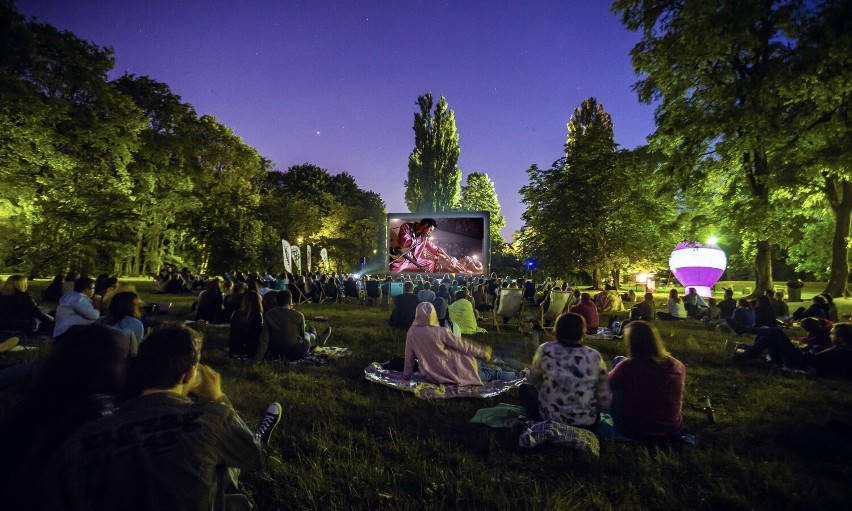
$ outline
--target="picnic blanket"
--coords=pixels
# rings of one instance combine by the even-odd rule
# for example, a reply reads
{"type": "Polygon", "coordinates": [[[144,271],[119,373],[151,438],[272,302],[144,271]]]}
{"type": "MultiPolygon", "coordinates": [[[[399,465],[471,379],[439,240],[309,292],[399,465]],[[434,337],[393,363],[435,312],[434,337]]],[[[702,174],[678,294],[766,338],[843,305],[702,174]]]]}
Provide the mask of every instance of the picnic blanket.
{"type": "Polygon", "coordinates": [[[614,339],[615,335],[610,328],[604,327],[599,327],[597,333],[595,334],[586,335],[586,338],[606,340],[607,339],[614,339]]]}
{"type": "Polygon", "coordinates": [[[318,346],[312,348],[310,352],[304,357],[300,359],[292,361],[287,361],[288,365],[323,365],[327,363],[332,359],[340,358],[348,355],[348,348],[342,347],[318,346]]]}
{"type": "Polygon", "coordinates": [[[449,384],[434,384],[425,381],[422,373],[413,373],[411,380],[404,380],[401,371],[395,371],[382,368],[380,363],[374,362],[364,369],[365,379],[393,388],[407,392],[411,392],[420,399],[481,398],[491,398],[520,385],[525,380],[521,378],[509,381],[493,381],[485,382],[480,386],[461,386],[449,384]]]}

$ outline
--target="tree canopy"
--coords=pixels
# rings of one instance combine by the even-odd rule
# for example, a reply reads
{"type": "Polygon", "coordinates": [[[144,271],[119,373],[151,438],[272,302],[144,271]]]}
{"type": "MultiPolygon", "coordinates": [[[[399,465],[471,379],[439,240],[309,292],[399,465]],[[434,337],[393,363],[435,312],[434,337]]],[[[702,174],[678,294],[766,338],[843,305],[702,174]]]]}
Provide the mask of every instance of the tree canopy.
{"type": "Polygon", "coordinates": [[[449,110],[445,99],[442,95],[433,110],[433,98],[431,92],[418,97],[419,112],[415,112],[413,129],[415,134],[415,146],[409,158],[405,197],[408,208],[412,212],[426,211],[437,212],[454,210],[458,206],[462,174],[457,165],[460,152],[453,110],[449,110]]]}

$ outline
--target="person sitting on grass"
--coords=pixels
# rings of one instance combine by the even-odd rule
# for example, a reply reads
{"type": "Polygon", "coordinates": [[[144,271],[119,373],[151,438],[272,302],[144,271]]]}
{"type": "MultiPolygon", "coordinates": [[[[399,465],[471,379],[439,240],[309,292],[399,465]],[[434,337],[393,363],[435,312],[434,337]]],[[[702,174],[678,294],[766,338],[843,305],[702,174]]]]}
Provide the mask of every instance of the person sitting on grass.
{"type": "Polygon", "coordinates": [[[756,301],[757,305],[754,309],[754,326],[759,327],[770,327],[778,325],[770,298],[764,294],[757,297],[756,301]]]}
{"type": "Polygon", "coordinates": [[[662,320],[682,320],[688,317],[684,302],[680,297],[676,288],[672,288],[669,293],[669,297],[667,301],[667,312],[661,312],[657,314],[658,318],[662,320]]]}
{"type": "Polygon", "coordinates": [[[556,340],[543,343],[538,348],[529,369],[528,382],[520,386],[520,401],[530,420],[553,421],[597,431],[599,413],[609,409],[611,398],[606,369],[600,352],[582,344],[587,331],[585,320],[581,315],[569,311],[557,317],[554,329],[556,340]]]}
{"type": "Polygon", "coordinates": [[[629,358],[617,357],[608,376],[610,388],[613,392],[612,415],[616,431],[631,439],[652,441],[665,441],[680,438],[683,428],[682,403],[685,380],[685,366],[668,353],[656,328],[650,323],[643,321],[633,321],[625,328],[625,342],[629,358]]]}
{"type": "Polygon", "coordinates": [[[652,293],[644,293],[644,300],[633,306],[630,312],[630,321],[639,320],[648,321],[656,319],[656,304],[652,293]]]}
{"type": "Polygon", "coordinates": [[[721,309],[717,306],[717,302],[715,298],[709,298],[707,308],[701,310],[695,318],[704,322],[708,327],[712,328],[725,322],[721,318],[721,309]]]}
{"type": "Polygon", "coordinates": [[[793,313],[790,322],[794,321],[798,321],[807,317],[812,317],[829,319],[829,307],[823,295],[815,295],[812,299],[812,303],[808,308],[800,307],[793,313]]]}
{"type": "Polygon", "coordinates": [[[486,332],[486,330],[478,326],[477,322],[476,313],[471,302],[466,299],[466,291],[462,289],[455,293],[455,301],[449,305],[448,310],[449,316],[453,323],[458,325],[461,335],[480,333],[486,332]]]}
{"type": "Polygon", "coordinates": [[[733,289],[727,288],[724,292],[723,300],[718,302],[718,306],[720,310],[720,319],[722,320],[730,318],[735,310],[737,305],[737,301],[733,297],[733,289]]]}
{"type": "Polygon", "coordinates": [[[431,283],[427,280],[422,283],[423,288],[417,294],[418,299],[422,302],[427,302],[431,303],[434,302],[437,296],[435,292],[431,288],[431,283]]]}
{"type": "Polygon", "coordinates": [[[484,364],[492,359],[493,352],[491,346],[481,345],[464,338],[457,338],[445,328],[439,325],[433,304],[427,302],[423,302],[417,305],[415,319],[406,336],[403,377],[408,380],[412,377],[415,359],[427,381],[438,384],[453,384],[463,386],[479,386],[483,381],[500,380],[513,380],[518,377],[517,373],[488,367],[484,364]]]}
{"type": "Polygon", "coordinates": [[[317,340],[317,332],[315,328],[306,326],[304,315],[293,309],[293,298],[289,290],[278,292],[277,299],[278,306],[266,312],[263,317],[263,326],[257,351],[255,355],[255,360],[283,358],[290,361],[302,359],[309,353],[311,349],[319,344],[325,344],[330,336],[331,328],[327,328],[317,340]]]}
{"type": "Polygon", "coordinates": [[[830,347],[831,343],[830,334],[834,325],[831,321],[824,318],[806,318],[801,321],[801,326],[806,332],[806,336],[796,339],[798,343],[806,347],[809,351],[818,352],[830,347]]]}
{"type": "Polygon", "coordinates": [[[2,370],[0,388],[18,384],[26,384],[29,390],[15,407],[5,415],[0,423],[0,450],[5,458],[0,465],[0,510],[57,509],[44,504],[45,486],[49,481],[45,476],[46,465],[65,440],[81,425],[110,413],[123,391],[127,358],[127,352],[118,332],[100,324],[71,326],[63,335],[63,341],[56,344],[49,357],[32,363],[16,365],[2,370]]]}
{"type": "Polygon", "coordinates": [[[589,293],[581,293],[579,302],[568,309],[573,313],[578,314],[584,318],[584,323],[586,326],[586,334],[593,335],[597,334],[599,326],[599,319],[598,310],[589,293]]]}
{"type": "Polygon", "coordinates": [[[0,289],[0,330],[16,333],[27,334],[33,334],[35,325],[38,324],[38,331],[48,336],[53,329],[54,319],[39,308],[33,299],[28,293],[28,284],[27,277],[20,275],[10,275],[0,289]]]}
{"type": "Polygon", "coordinates": [[[697,317],[701,310],[707,306],[703,299],[698,295],[697,291],[694,287],[690,287],[687,294],[683,297],[683,301],[688,317],[697,317]]]}
{"type": "Polygon", "coordinates": [[[203,291],[201,291],[198,297],[198,305],[195,318],[195,321],[204,321],[215,324],[224,322],[226,318],[223,318],[224,302],[221,281],[217,278],[213,278],[208,281],[203,291]]]}
{"type": "Polygon", "coordinates": [[[729,326],[731,322],[744,327],[754,327],[754,314],[750,307],[748,300],[744,298],[742,298],[737,301],[737,307],[730,318],[727,318],[731,321],[725,320],[729,326]]]}
{"type": "Polygon", "coordinates": [[[277,300],[278,291],[270,291],[262,298],[256,291],[250,291],[242,298],[240,308],[232,314],[230,323],[229,342],[229,352],[231,356],[240,358],[245,357],[253,360],[256,356],[264,323],[263,318],[264,307],[263,302],[271,295],[277,300]]]}
{"type": "Polygon", "coordinates": [[[127,353],[132,356],[137,353],[139,344],[143,340],[145,328],[141,320],[142,315],[141,313],[138,295],[134,292],[121,292],[114,295],[110,302],[109,313],[98,320],[103,324],[113,328],[120,332],[125,340],[125,344],[127,347],[127,353]]]}
{"type": "Polygon", "coordinates": [[[111,415],[86,424],[70,437],[59,451],[48,469],[46,495],[49,509],[84,510],[128,509],[149,510],[179,509],[196,510],[250,508],[245,496],[227,494],[228,490],[236,487],[239,470],[258,466],[262,460],[263,445],[281,418],[281,404],[272,403],[258,429],[251,430],[236,412],[222,390],[220,374],[200,362],[202,342],[199,335],[182,325],[169,325],[153,331],[142,344],[132,369],[132,386],[139,391],[111,415]]]}
{"type": "Polygon", "coordinates": [[[393,304],[393,308],[388,323],[392,328],[407,329],[413,324],[416,314],[416,310],[420,300],[414,293],[414,284],[411,280],[403,283],[403,293],[394,297],[393,304]]]}
{"type": "Polygon", "coordinates": [[[839,321],[837,308],[832,297],[829,293],[824,292],[819,296],[822,296],[826,303],[826,316],[830,321],[835,322],[839,321]]]}
{"type": "Polygon", "coordinates": [[[57,338],[63,334],[71,327],[75,325],[85,325],[90,324],[97,320],[100,316],[100,312],[94,308],[91,298],[94,292],[94,282],[91,278],[83,276],[75,280],[73,290],[61,297],[56,313],[53,337],[57,338]]]}
{"type": "Polygon", "coordinates": [[[750,333],[756,336],[752,345],[741,344],[737,347],[743,350],[734,354],[736,360],[753,360],[758,358],[764,351],[768,352],[772,363],[794,370],[805,370],[816,375],[852,378],[852,324],[846,323],[833,324],[830,334],[831,346],[827,349],[815,351],[806,346],[802,348],[793,343],[781,327],[744,327],[729,320],[727,325],[737,334],[750,333]]]}

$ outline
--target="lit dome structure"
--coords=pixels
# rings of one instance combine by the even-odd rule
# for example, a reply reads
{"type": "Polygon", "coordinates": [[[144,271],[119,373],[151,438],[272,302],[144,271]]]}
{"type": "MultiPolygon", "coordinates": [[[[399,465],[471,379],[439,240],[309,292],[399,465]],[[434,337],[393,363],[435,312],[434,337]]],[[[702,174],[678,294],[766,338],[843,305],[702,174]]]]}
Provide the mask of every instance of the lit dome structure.
{"type": "Polygon", "coordinates": [[[675,277],[687,290],[691,287],[695,288],[699,296],[708,297],[712,295],[711,288],[719,279],[727,267],[727,258],[725,252],[715,245],[706,245],[695,242],[683,242],[676,246],[669,259],[669,265],[675,277]]]}

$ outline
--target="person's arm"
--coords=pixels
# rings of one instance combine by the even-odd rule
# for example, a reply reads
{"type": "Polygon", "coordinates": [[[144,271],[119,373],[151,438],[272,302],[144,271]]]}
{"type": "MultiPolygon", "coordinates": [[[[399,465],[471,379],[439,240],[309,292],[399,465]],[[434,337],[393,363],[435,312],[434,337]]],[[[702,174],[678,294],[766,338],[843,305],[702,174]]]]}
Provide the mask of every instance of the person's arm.
{"type": "Polygon", "coordinates": [[[487,361],[491,360],[493,353],[493,348],[488,345],[481,345],[465,338],[457,338],[445,330],[443,331],[448,335],[441,335],[445,345],[457,351],[476,357],[485,359],[487,361]]]}
{"type": "Polygon", "coordinates": [[[624,384],[624,379],[623,375],[624,369],[624,365],[627,360],[625,360],[618,364],[609,372],[607,377],[608,379],[609,386],[611,390],[619,390],[623,388],[624,384]]]}
{"type": "Polygon", "coordinates": [[[100,316],[100,312],[96,309],[94,307],[90,299],[86,298],[75,302],[70,306],[76,313],[85,318],[91,320],[97,320],[100,316]]]}
{"type": "Polygon", "coordinates": [[[403,378],[407,380],[411,378],[415,361],[415,355],[410,343],[406,340],[405,348],[404,363],[403,378]]]}
{"type": "Polygon", "coordinates": [[[599,354],[599,373],[595,388],[595,396],[597,403],[598,411],[605,411],[610,409],[611,405],[612,396],[609,384],[608,376],[605,365],[599,354]]]}
{"type": "Polygon", "coordinates": [[[534,386],[539,387],[543,381],[543,371],[541,363],[542,355],[542,348],[546,343],[539,346],[535,353],[529,368],[529,374],[527,377],[528,382],[534,386]]]}
{"type": "Polygon", "coordinates": [[[205,365],[199,363],[198,368],[199,376],[197,385],[189,392],[201,401],[206,402],[203,406],[223,406],[227,408],[223,422],[215,429],[211,433],[217,437],[217,452],[220,465],[243,468],[251,467],[260,464],[262,453],[262,446],[259,440],[242,419],[238,415],[221,389],[221,377],[217,372],[205,365]]]}

